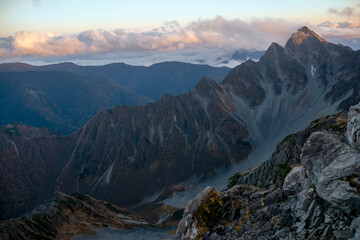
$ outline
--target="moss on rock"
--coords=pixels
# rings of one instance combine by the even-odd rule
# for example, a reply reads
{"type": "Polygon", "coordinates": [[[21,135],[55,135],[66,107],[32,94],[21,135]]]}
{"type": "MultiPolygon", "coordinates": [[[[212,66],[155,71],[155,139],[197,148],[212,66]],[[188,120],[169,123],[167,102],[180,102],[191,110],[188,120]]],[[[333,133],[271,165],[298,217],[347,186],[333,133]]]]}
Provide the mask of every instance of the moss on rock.
{"type": "Polygon", "coordinates": [[[198,231],[197,235],[195,239],[200,239],[203,234],[210,228],[216,224],[221,220],[222,216],[222,212],[223,202],[222,197],[220,193],[214,190],[208,193],[205,199],[201,204],[195,216],[197,221],[197,227],[198,231]]]}

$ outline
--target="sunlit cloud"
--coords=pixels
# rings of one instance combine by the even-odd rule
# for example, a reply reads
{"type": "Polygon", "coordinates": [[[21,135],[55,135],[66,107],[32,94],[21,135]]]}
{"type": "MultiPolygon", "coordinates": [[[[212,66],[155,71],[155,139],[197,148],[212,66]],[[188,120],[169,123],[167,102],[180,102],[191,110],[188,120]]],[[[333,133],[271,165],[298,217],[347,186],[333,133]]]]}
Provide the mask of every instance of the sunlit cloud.
{"type": "Polygon", "coordinates": [[[332,39],[340,38],[347,39],[356,38],[360,38],[360,22],[352,21],[346,21],[335,23],[334,23],[330,21],[326,21],[314,27],[315,29],[322,37],[332,39]]]}
{"type": "Polygon", "coordinates": [[[342,28],[355,29],[359,29],[360,27],[360,22],[352,21],[346,21],[342,22],[334,23],[330,21],[326,21],[322,23],[317,26],[329,28],[342,28]]]}
{"type": "Polygon", "coordinates": [[[0,51],[1,57],[30,55],[35,56],[63,56],[75,54],[80,54],[100,52],[107,52],[115,50],[138,51],[150,50],[167,51],[174,51],[186,49],[217,48],[226,48],[230,49],[247,48],[263,49],[273,41],[281,41],[301,25],[293,23],[289,23],[283,20],[274,20],[270,19],[260,20],[254,20],[250,23],[240,20],[227,20],[219,16],[215,18],[207,20],[200,20],[183,27],[179,25],[176,21],[168,22],[163,26],[148,31],[119,29],[113,31],[99,30],[89,30],[73,35],[57,35],[50,33],[24,32],[18,32],[7,38],[0,38],[0,51]]]}
{"type": "Polygon", "coordinates": [[[217,49],[236,50],[241,48],[246,49],[265,49],[273,42],[284,44],[291,34],[303,25],[307,25],[322,37],[331,39],[338,38],[350,39],[360,37],[359,30],[360,26],[359,22],[353,21],[346,21],[335,23],[328,21],[318,25],[314,26],[304,23],[299,23],[291,22],[281,19],[254,19],[248,22],[238,19],[229,20],[219,16],[212,19],[202,19],[192,22],[186,26],[182,26],[176,21],[167,22],[162,26],[147,31],[136,29],[117,29],[112,31],[102,30],[90,30],[79,33],[80,34],[65,35],[50,33],[26,32],[18,32],[11,36],[4,38],[0,38],[0,55],[3,59],[15,57],[28,56],[42,57],[49,56],[75,56],[90,54],[100,53],[104,54],[114,52],[144,52],[149,51],[153,52],[200,51],[207,49],[217,49]]]}

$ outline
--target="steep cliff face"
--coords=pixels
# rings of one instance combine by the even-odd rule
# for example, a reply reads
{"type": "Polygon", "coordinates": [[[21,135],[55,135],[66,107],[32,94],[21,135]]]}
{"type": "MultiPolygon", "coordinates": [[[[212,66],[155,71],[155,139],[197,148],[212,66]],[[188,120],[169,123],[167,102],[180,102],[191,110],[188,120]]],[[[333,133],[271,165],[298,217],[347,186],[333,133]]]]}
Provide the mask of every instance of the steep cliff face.
{"type": "Polygon", "coordinates": [[[323,117],[313,121],[306,129],[293,134],[291,134],[286,137],[280,142],[271,156],[270,159],[253,167],[246,170],[247,171],[240,172],[231,177],[228,182],[228,189],[235,185],[243,184],[254,185],[260,187],[268,187],[273,185],[279,187],[283,185],[285,177],[290,171],[292,165],[300,164],[300,156],[301,150],[310,135],[315,132],[324,130],[333,132],[344,133],[346,132],[346,128],[348,115],[346,111],[330,116],[323,117]]]}
{"type": "MultiPolygon", "coordinates": [[[[312,133],[303,146],[300,153],[296,151],[288,151],[292,156],[296,156],[300,161],[290,167],[290,172],[284,176],[283,184],[276,183],[269,188],[262,188],[244,184],[236,185],[231,188],[220,193],[209,187],[188,203],[183,218],[179,224],[177,231],[177,239],[336,239],[360,239],[360,161],[360,153],[356,140],[358,136],[360,110],[360,104],[350,108],[347,131],[345,135],[346,121],[342,118],[341,114],[316,121],[307,130],[283,140],[293,142],[298,138],[302,143],[304,134],[318,125],[325,126],[326,130],[312,133]]],[[[271,181],[254,172],[273,175],[271,165],[264,163],[251,173],[253,177],[249,178],[246,174],[238,176],[238,182],[270,183],[271,181]],[[268,173],[264,167],[269,168],[268,173]]],[[[270,162],[273,163],[276,155],[283,161],[283,155],[279,155],[279,151],[285,153],[284,143],[280,143],[270,162]]]]}
{"type": "Polygon", "coordinates": [[[100,113],[75,134],[66,139],[74,138],[71,150],[62,160],[67,163],[57,176],[56,189],[67,192],[79,191],[124,206],[134,205],[146,196],[159,192],[163,188],[195,175],[211,174],[218,167],[244,161],[253,153],[271,153],[279,142],[290,133],[304,129],[313,119],[340,111],[338,107],[344,108],[356,98],[358,93],[357,87],[359,76],[359,53],[345,47],[332,44],[327,42],[305,27],[292,36],[285,47],[273,43],[259,62],[248,61],[230,71],[229,75],[219,84],[209,78],[203,78],[197,85],[192,92],[175,97],[168,94],[157,102],[142,106],[120,106],[100,113]],[[347,84],[341,85],[344,80],[347,84]]]}
{"type": "Polygon", "coordinates": [[[223,93],[223,89],[212,80],[204,78],[192,93],[174,97],[168,94],[159,102],[145,106],[130,107],[122,106],[103,112],[87,124],[77,135],[77,144],[67,165],[59,178],[59,188],[66,191],[76,191],[87,192],[96,197],[103,198],[121,205],[130,205],[140,200],[145,196],[155,192],[175,182],[188,178],[195,173],[206,174],[221,166],[231,165],[231,161],[240,161],[246,158],[251,151],[251,146],[246,140],[248,133],[245,127],[220,108],[219,95],[223,93]],[[112,194],[113,189],[117,189],[117,194],[112,194]]]}

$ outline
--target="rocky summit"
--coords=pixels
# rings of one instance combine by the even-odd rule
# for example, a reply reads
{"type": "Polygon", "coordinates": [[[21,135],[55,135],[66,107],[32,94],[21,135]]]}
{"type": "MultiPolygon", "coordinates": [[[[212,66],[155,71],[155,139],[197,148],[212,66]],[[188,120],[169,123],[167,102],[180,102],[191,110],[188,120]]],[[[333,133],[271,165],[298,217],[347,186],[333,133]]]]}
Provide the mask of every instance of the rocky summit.
{"type": "Polygon", "coordinates": [[[306,130],[285,138],[283,142],[279,144],[271,159],[250,170],[245,173],[239,174],[230,180],[231,188],[218,193],[213,187],[208,187],[189,202],[184,212],[184,216],[177,229],[177,239],[321,239],[325,240],[338,239],[360,239],[360,153],[357,142],[360,125],[360,104],[350,108],[347,123],[343,113],[314,121],[306,130]],[[288,168],[287,172],[273,173],[268,163],[279,164],[284,169],[288,168]],[[304,143],[301,152],[287,147],[287,141],[289,145],[296,143],[304,143]],[[262,186],[253,186],[246,184],[233,185],[241,182],[254,183],[262,186]],[[304,141],[304,136],[315,129],[320,130],[312,132],[308,139],[304,141]],[[278,163],[274,161],[275,156],[279,157],[278,163]],[[283,176],[282,181],[278,181],[278,176],[283,176]],[[262,175],[269,174],[270,178],[262,175]],[[264,172],[266,167],[269,172],[264,172]]]}
{"type": "Polygon", "coordinates": [[[131,206],[140,202],[146,197],[152,195],[193,176],[211,176],[217,168],[230,166],[247,160],[251,154],[261,153],[270,155],[280,141],[289,134],[304,128],[315,119],[347,109],[356,102],[360,101],[359,69],[360,53],[349,48],[324,41],[308,28],[300,28],[289,40],[285,47],[273,43],[258,62],[248,61],[232,69],[220,84],[205,76],[191,92],[177,96],[166,95],[158,101],[144,106],[120,106],[101,112],[88,122],[75,134],[65,137],[50,135],[39,136],[24,134],[20,131],[13,134],[12,129],[4,127],[0,133],[0,141],[4,146],[4,153],[0,157],[1,184],[0,209],[7,209],[5,218],[18,216],[22,212],[9,207],[18,202],[26,206],[26,211],[39,202],[21,198],[30,195],[35,199],[50,197],[55,189],[66,193],[79,192],[123,206],[131,206]],[[40,172],[41,180],[51,176],[51,184],[45,187],[40,184],[36,174],[22,174],[25,165],[20,165],[30,160],[33,166],[47,166],[46,162],[54,163],[50,167],[32,168],[33,173],[40,172]],[[18,181],[22,183],[21,189],[13,192],[14,184],[8,184],[18,181]],[[14,162],[9,163],[8,159],[18,159],[14,162]],[[12,193],[9,199],[8,191],[12,193]]]}

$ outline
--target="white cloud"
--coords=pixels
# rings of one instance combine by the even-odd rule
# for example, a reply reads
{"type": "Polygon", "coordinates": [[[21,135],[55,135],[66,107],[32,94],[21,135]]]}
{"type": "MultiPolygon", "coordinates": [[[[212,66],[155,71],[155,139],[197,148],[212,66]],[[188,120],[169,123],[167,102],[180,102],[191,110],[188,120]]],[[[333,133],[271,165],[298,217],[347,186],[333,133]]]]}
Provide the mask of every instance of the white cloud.
{"type": "Polygon", "coordinates": [[[352,21],[346,21],[335,23],[334,23],[330,21],[326,21],[316,26],[314,26],[314,31],[315,31],[323,37],[325,38],[332,39],[341,38],[343,39],[360,38],[360,22],[352,21]]]}
{"type": "Polygon", "coordinates": [[[112,31],[102,30],[90,30],[71,35],[62,35],[50,33],[24,32],[18,32],[6,38],[0,38],[0,57],[2,62],[16,58],[20,58],[24,56],[30,56],[43,58],[50,56],[57,57],[62,56],[68,58],[82,56],[87,56],[124,55],[131,53],[164,53],[185,52],[188,56],[192,52],[198,53],[203,51],[211,52],[212,48],[219,52],[230,52],[241,48],[248,49],[266,49],[273,42],[284,44],[291,34],[303,25],[307,25],[321,36],[325,38],[359,38],[359,22],[353,21],[334,23],[328,21],[315,26],[304,23],[295,23],[280,19],[254,19],[249,22],[238,19],[229,20],[219,16],[213,19],[201,19],[184,26],[179,25],[176,21],[168,22],[162,26],[146,31],[134,29],[117,29],[112,31]]]}
{"type": "Polygon", "coordinates": [[[265,48],[273,41],[281,41],[300,26],[299,24],[289,23],[282,20],[254,20],[249,23],[238,19],[232,20],[227,20],[219,16],[209,20],[200,20],[183,27],[174,21],[166,23],[165,25],[148,31],[117,29],[113,31],[99,30],[90,30],[82,32],[76,35],[57,35],[50,33],[24,32],[18,32],[11,36],[11,48],[7,45],[0,43],[1,55],[3,57],[28,55],[39,56],[63,56],[67,55],[100,52],[106,52],[116,50],[131,50],[135,51],[144,50],[173,51],[187,49],[192,49],[211,48],[215,47],[222,48],[265,48]]]}

